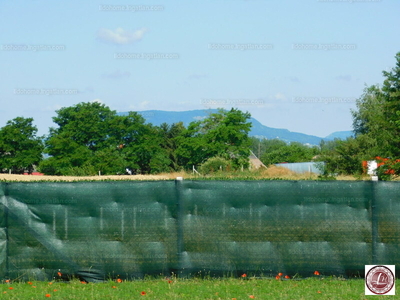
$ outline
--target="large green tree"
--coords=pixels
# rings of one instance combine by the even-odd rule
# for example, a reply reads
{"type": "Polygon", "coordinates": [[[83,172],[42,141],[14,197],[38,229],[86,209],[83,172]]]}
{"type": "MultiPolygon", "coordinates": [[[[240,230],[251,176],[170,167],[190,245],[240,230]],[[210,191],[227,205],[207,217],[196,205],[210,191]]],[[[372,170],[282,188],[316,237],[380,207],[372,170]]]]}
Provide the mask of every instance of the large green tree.
{"type": "Polygon", "coordinates": [[[190,123],[187,129],[183,130],[178,140],[179,145],[177,149],[177,154],[181,165],[189,169],[193,165],[199,165],[205,162],[209,158],[218,156],[229,160],[234,168],[248,167],[251,141],[248,135],[251,128],[251,124],[249,121],[251,115],[247,112],[245,113],[237,109],[232,108],[230,111],[220,110],[216,113],[212,113],[203,120],[190,123]]]}
{"type": "Polygon", "coordinates": [[[74,106],[62,108],[56,112],[57,116],[53,117],[53,121],[59,126],[57,128],[51,127],[49,135],[45,141],[46,151],[51,157],[42,162],[39,169],[46,174],[57,175],[94,175],[97,169],[89,162],[96,153],[96,152],[106,147],[110,121],[116,114],[104,105],[96,102],[90,102],[88,103],[80,103],[74,106]]]}
{"type": "Polygon", "coordinates": [[[353,131],[357,140],[369,141],[368,146],[361,152],[366,160],[376,156],[388,156],[392,155],[390,147],[394,132],[389,129],[389,121],[385,116],[384,105],[385,107],[385,97],[378,85],[374,85],[365,88],[363,95],[356,101],[357,110],[352,110],[353,120],[353,131]]]}
{"type": "Polygon", "coordinates": [[[181,167],[179,164],[178,156],[176,152],[178,148],[179,144],[179,137],[185,129],[185,128],[182,122],[170,124],[164,123],[157,127],[158,135],[160,141],[160,145],[161,149],[162,149],[158,155],[159,159],[162,159],[163,171],[178,171],[181,167]]]}
{"type": "Polygon", "coordinates": [[[59,175],[93,175],[98,173],[105,174],[124,174],[127,168],[137,173],[151,173],[162,169],[159,151],[159,145],[160,141],[157,135],[157,129],[150,124],[145,124],[145,119],[136,112],[130,112],[124,116],[119,115],[103,104],[95,102],[87,102],[57,110],[57,116],[52,118],[59,128],[50,128],[50,133],[45,142],[46,146],[46,151],[51,157],[42,162],[40,169],[45,173],[59,175]]]}
{"type": "Polygon", "coordinates": [[[325,142],[321,148],[321,152],[317,159],[320,161],[325,161],[325,167],[324,171],[326,175],[339,174],[351,175],[362,174],[362,160],[365,160],[370,147],[371,141],[367,136],[363,135],[356,138],[350,137],[345,140],[336,139],[332,141],[325,142]]]}
{"type": "MultiPolygon", "coordinates": [[[[400,51],[395,57],[397,62],[395,67],[389,72],[383,71],[384,81],[382,87],[378,85],[373,85],[365,88],[363,93],[356,103],[356,109],[351,111],[353,118],[353,129],[355,136],[344,141],[333,141],[334,145],[328,150],[322,148],[322,154],[320,158],[326,162],[326,171],[329,173],[354,174],[362,172],[362,161],[373,159],[378,156],[383,157],[389,157],[393,159],[400,158],[400,51]]],[[[332,142],[327,144],[332,146],[332,142]]]]}
{"type": "Polygon", "coordinates": [[[266,165],[284,162],[292,163],[297,162],[303,162],[312,161],[314,156],[319,153],[319,149],[316,147],[311,147],[297,142],[293,142],[288,144],[283,141],[276,139],[271,140],[267,140],[263,141],[264,148],[265,150],[263,154],[261,151],[261,161],[266,165]]]}
{"type": "Polygon", "coordinates": [[[255,155],[259,158],[266,152],[271,152],[275,150],[277,150],[288,145],[286,142],[278,139],[270,139],[262,138],[260,139],[256,137],[251,137],[251,149],[255,155]]]}
{"type": "Polygon", "coordinates": [[[363,95],[356,101],[357,109],[352,111],[353,119],[353,127],[357,138],[370,139],[369,152],[370,156],[375,156],[400,157],[400,52],[395,55],[396,61],[396,66],[390,71],[383,71],[384,81],[382,87],[375,85],[366,88],[363,95]]]}
{"type": "Polygon", "coordinates": [[[7,171],[20,174],[26,171],[30,173],[33,171],[35,166],[39,164],[42,159],[43,146],[42,137],[37,137],[37,127],[33,125],[33,118],[28,118],[18,117],[7,122],[6,126],[0,129],[0,170],[7,171]]]}
{"type": "Polygon", "coordinates": [[[383,114],[387,122],[387,126],[386,130],[389,134],[390,141],[387,145],[388,151],[392,157],[400,158],[400,52],[398,52],[396,56],[396,66],[389,72],[383,70],[383,74],[385,78],[383,84],[382,89],[383,99],[384,97],[383,114]]]}

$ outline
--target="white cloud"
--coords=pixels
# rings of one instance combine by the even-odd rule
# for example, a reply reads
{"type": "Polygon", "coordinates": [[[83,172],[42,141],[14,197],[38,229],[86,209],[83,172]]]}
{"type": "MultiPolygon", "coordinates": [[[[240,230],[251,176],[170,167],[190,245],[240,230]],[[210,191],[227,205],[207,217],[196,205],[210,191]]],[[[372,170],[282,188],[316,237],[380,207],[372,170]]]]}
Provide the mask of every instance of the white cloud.
{"type": "Polygon", "coordinates": [[[102,41],[108,43],[114,44],[121,45],[131,44],[141,40],[146,32],[149,31],[145,28],[142,28],[135,31],[131,31],[125,30],[122,28],[118,28],[114,30],[102,28],[97,32],[97,38],[102,41]]]}
{"type": "Polygon", "coordinates": [[[94,103],[104,104],[105,103],[101,100],[99,99],[95,99],[89,102],[94,103]]]}

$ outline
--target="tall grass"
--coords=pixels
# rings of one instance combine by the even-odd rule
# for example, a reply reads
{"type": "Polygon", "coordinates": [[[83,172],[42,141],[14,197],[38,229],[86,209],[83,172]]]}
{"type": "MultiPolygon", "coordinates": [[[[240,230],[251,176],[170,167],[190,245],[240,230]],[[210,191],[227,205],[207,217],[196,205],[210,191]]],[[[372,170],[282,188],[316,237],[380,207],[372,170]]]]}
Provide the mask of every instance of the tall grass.
{"type": "MultiPolygon", "coordinates": [[[[267,168],[262,168],[249,170],[223,171],[219,171],[211,173],[206,175],[183,171],[179,172],[167,173],[158,174],[164,176],[170,179],[174,179],[177,177],[182,177],[186,179],[197,179],[201,180],[214,179],[216,180],[221,179],[228,179],[238,180],[242,179],[253,180],[316,180],[320,179],[318,175],[311,172],[297,173],[286,168],[279,166],[272,165],[267,168]]],[[[347,175],[340,175],[335,178],[338,180],[370,180],[370,176],[358,177],[347,175]]]]}
{"type": "MultiPolygon", "coordinates": [[[[272,165],[267,168],[263,168],[248,170],[248,169],[232,171],[217,171],[207,175],[184,171],[167,173],[163,173],[152,175],[113,175],[91,176],[41,176],[5,174],[0,174],[0,182],[10,182],[33,181],[37,182],[44,181],[56,182],[59,181],[110,181],[122,180],[120,181],[137,180],[172,180],[178,177],[182,177],[186,179],[207,180],[316,180],[320,179],[317,174],[308,172],[302,173],[297,173],[283,167],[272,165]]],[[[358,177],[349,175],[343,176],[341,175],[336,177],[337,180],[371,180],[370,176],[358,176],[358,177]]]]}

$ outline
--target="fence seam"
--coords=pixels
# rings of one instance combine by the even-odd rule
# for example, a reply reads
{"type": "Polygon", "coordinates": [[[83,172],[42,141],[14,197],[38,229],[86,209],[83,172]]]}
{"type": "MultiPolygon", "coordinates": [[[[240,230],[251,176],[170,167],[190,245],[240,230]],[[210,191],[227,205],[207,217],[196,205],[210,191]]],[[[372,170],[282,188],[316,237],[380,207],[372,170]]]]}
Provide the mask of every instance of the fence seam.
{"type": "Polygon", "coordinates": [[[378,217],[376,201],[376,193],[375,189],[376,185],[377,182],[372,181],[371,184],[372,196],[370,202],[371,200],[371,225],[372,245],[372,258],[371,260],[373,265],[377,264],[377,249],[379,236],[378,227],[378,217]]]}
{"type": "Polygon", "coordinates": [[[184,232],[183,228],[184,218],[184,212],[182,200],[182,194],[183,184],[182,180],[175,180],[176,197],[177,221],[177,257],[178,261],[177,272],[180,274],[184,273],[183,272],[183,262],[184,242],[184,232]]]}
{"type": "Polygon", "coordinates": [[[6,249],[5,266],[5,276],[8,280],[9,276],[9,233],[8,228],[9,230],[8,218],[9,212],[8,203],[8,199],[9,193],[8,188],[10,183],[6,182],[5,184],[4,191],[4,201],[7,203],[4,203],[4,214],[5,222],[4,220],[5,230],[6,249]]]}

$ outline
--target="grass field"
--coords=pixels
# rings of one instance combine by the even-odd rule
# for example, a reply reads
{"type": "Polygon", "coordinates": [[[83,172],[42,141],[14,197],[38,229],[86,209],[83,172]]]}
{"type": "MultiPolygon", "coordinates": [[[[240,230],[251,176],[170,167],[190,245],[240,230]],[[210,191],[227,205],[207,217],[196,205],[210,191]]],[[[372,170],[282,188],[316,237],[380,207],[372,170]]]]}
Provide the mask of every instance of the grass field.
{"type": "MultiPolygon", "coordinates": [[[[126,282],[109,281],[104,283],[82,283],[76,280],[67,283],[61,282],[9,282],[0,285],[1,299],[80,299],[155,299],[159,300],[166,299],[237,299],[289,299],[293,300],[302,299],[338,299],[342,300],[359,299],[376,299],[376,296],[365,296],[363,279],[355,279],[347,280],[334,278],[282,279],[229,278],[215,279],[174,279],[165,278],[161,279],[151,279],[126,282]]],[[[398,296],[385,296],[384,299],[398,299],[398,296]]],[[[397,279],[396,285],[400,283],[397,279]]]]}

